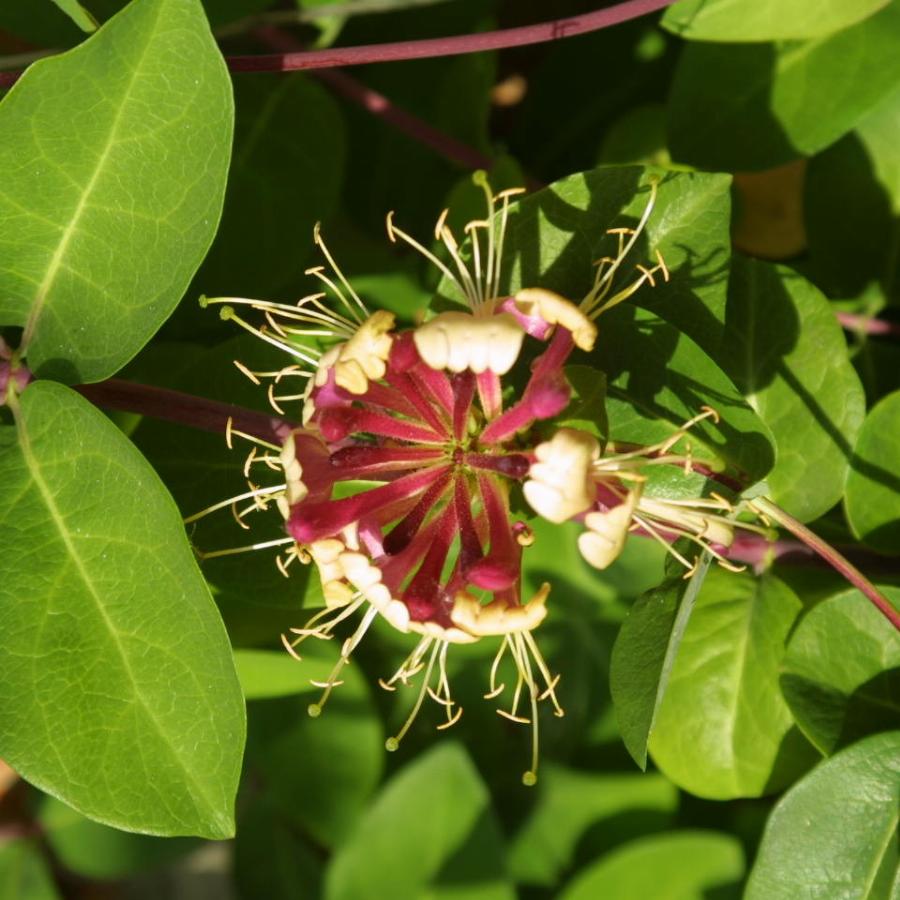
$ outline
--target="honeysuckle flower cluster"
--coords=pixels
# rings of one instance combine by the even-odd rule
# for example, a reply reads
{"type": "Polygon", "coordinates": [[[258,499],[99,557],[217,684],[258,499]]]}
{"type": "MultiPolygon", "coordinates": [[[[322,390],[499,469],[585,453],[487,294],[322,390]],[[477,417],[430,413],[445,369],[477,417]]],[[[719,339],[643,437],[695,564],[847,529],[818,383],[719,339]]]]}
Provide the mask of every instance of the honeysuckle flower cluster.
{"type": "Polygon", "coordinates": [[[451,695],[447,664],[449,647],[489,639],[498,641],[486,698],[510,697],[498,713],[532,727],[532,759],[523,781],[533,783],[537,775],[539,702],[545,701],[561,716],[553,675],[533,635],[547,615],[550,584],[523,595],[522,562],[534,535],[510,499],[520,494],[535,513],[556,524],[575,518],[585,525],[577,544],[586,561],[602,570],[620,554],[629,531],[638,530],[664,543],[689,570],[694,563],[671,543],[684,537],[723,562],[735,528],[734,509],[723,496],[674,501],[644,495],[645,467],[660,465],[691,467],[691,457],[671,450],[696,421],[716,414],[705,409],[661,445],[608,454],[593,434],[551,424],[563,414],[573,394],[564,369],[572,353],[594,349],[598,316],[642,287],[670,277],[660,254],[651,268],[639,265],[623,280],[626,261],[651,214],[656,193],[655,182],[638,226],[609,231],[616,252],[598,262],[592,289],[577,303],[535,284],[510,294],[503,292],[504,242],[514,190],[494,196],[481,176],[487,215],[465,226],[466,252],[447,223],[447,211],[436,222],[434,252],[387,217],[388,236],[420,251],[467,302],[457,310],[440,312],[416,327],[399,328],[392,312],[368,309],[334,261],[317,227],[313,237],[327,265],[308,270],[324,289],[291,304],[235,298],[205,300],[220,305],[222,315],[290,355],[294,362],[277,372],[244,372],[257,383],[268,378],[270,402],[281,413],[294,403],[302,421],[279,446],[257,441],[245,465],[250,490],[235,500],[249,503],[237,515],[276,506],[287,533],[278,563],[284,574],[294,561],[317,567],[326,606],[284,641],[291,654],[308,638],[330,639],[347,626],[339,658],[310,714],[318,715],[357,645],[378,616],[414,638],[408,658],[381,686],[389,689],[418,680],[418,694],[408,719],[386,746],[396,749],[428,695],[443,709],[442,729],[455,723],[463,711],[451,695]],[[282,472],[282,483],[261,487],[251,476],[257,463],[282,472]],[[525,366],[524,389],[514,393],[509,376],[525,366]],[[515,675],[508,691],[502,679],[506,665],[515,675]]]}

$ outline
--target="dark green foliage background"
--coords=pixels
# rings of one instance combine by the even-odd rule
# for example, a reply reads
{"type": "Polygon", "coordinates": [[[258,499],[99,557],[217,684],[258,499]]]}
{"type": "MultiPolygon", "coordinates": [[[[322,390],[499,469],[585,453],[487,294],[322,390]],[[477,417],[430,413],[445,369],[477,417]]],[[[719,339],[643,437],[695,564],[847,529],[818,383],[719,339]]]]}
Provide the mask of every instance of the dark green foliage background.
{"type": "MultiPolygon", "coordinates": [[[[633,538],[610,570],[589,570],[576,549],[577,526],[534,522],[537,541],[525,554],[524,594],[551,581],[550,615],[536,635],[560,683],[565,718],[543,717],[540,782],[523,789],[528,736],[482,700],[493,647],[454,647],[450,677],[466,715],[450,733],[437,733],[427,706],[396,755],[384,752],[412,697],[377,689],[411,647],[379,619],[319,720],[305,713],[337,650],[317,644],[300,664],[281,651],[278,636],[322,604],[316,576],[297,567],[286,581],[265,552],[197,563],[191,553],[248,541],[225,511],[185,531],[179,519],[244,489],[241,454],[216,435],[125,413],[102,415],[70,386],[113,376],[266,411],[267,399],[231,363],[276,369],[284,361],[198,305],[201,293],[291,300],[310,292],[314,223],[365,300],[409,323],[452,292],[412,254],[385,240],[385,213],[425,240],[444,205],[457,225],[482,212],[467,170],[344,98],[315,74],[229,74],[220,54],[271,52],[258,25],[283,27],[299,46],[345,46],[450,35],[532,23],[548,16],[548,3],[456,0],[328,5],[315,0],[7,0],[0,9],[0,64],[10,69],[50,50],[0,102],[0,333],[12,348],[27,338],[26,360],[41,378],[0,412],[0,755],[23,777],[1,801],[0,900],[72,897],[373,898],[699,900],[703,898],[891,900],[900,896],[896,803],[900,786],[900,638],[859,592],[808,559],[761,557],[757,569],[735,574],[704,565],[686,582],[654,543],[633,538]]],[[[345,73],[491,162],[492,187],[530,186],[510,217],[504,289],[540,284],[578,300],[591,285],[591,262],[610,248],[604,230],[637,222],[655,177],[660,197],[636,253],[663,252],[673,278],[601,318],[598,346],[568,370],[577,395],[566,422],[612,440],[652,444],[708,403],[723,416],[694,430],[694,458],[740,482],[748,496],[765,495],[859,561],[900,607],[900,339],[841,329],[836,313],[900,323],[900,0],[680,0],[665,11],[579,38],[501,52],[365,66],[345,73]],[[786,171],[792,180],[788,196],[765,188],[786,171]],[[498,101],[497,85],[524,90],[510,105],[498,101]]],[[[662,495],[704,489],[699,476],[651,484],[662,495]]],[[[566,0],[551,13],[576,18],[595,5],[566,0]]],[[[253,531],[253,541],[280,537],[277,516],[253,531]]]]}

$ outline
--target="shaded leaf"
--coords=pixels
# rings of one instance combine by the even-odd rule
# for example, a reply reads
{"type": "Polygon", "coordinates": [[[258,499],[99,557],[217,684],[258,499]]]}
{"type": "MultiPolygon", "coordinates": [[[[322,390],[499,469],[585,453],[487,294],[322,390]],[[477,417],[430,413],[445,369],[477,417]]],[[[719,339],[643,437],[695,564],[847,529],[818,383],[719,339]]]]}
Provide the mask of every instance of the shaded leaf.
{"type": "Polygon", "coordinates": [[[311,700],[319,700],[323,689],[309,684],[310,678],[324,683],[335,666],[338,647],[308,642],[299,648],[304,656],[300,663],[283,652],[282,656],[306,682],[304,693],[293,696],[256,697],[249,707],[248,768],[250,783],[262,787],[281,823],[303,833],[318,846],[334,847],[342,843],[366,808],[381,777],[385,758],[383,725],[374,708],[370,690],[355,663],[341,670],[341,684],[334,689],[320,716],[313,718],[307,713],[311,700]],[[308,694],[314,689],[315,699],[308,694]]]}
{"type": "Polygon", "coordinates": [[[520,827],[510,845],[509,861],[511,871],[517,882],[553,887],[563,874],[579,861],[595,858],[604,850],[645,833],[670,827],[677,807],[678,800],[677,789],[660,775],[600,774],[548,765],[543,769],[538,786],[538,799],[530,815],[520,827]]]}
{"type": "Polygon", "coordinates": [[[565,367],[565,376],[572,389],[572,398],[562,417],[554,422],[554,427],[566,427],[578,429],[590,433],[600,441],[601,446],[605,445],[608,432],[608,423],[605,406],[606,382],[604,373],[588,366],[574,365],[565,367]]]}
{"type": "Polygon", "coordinates": [[[560,896],[560,900],[594,900],[599,897],[648,898],[655,900],[705,900],[710,897],[738,899],[739,884],[744,872],[743,852],[740,843],[732,836],[709,831],[677,831],[666,835],[646,838],[631,843],[605,856],[579,874],[560,896]]]}
{"type": "Polygon", "coordinates": [[[669,108],[669,146],[675,160],[704,168],[728,171],[765,169],[819,151],[849,131],[895,89],[900,75],[900,56],[895,52],[900,31],[900,5],[895,0],[878,13],[849,28],[808,41],[758,44],[690,43],[684,49],[673,84],[669,108]]]}
{"type": "Polygon", "coordinates": [[[185,540],[183,526],[170,497],[140,453],[103,415],[66,387],[39,380],[22,393],[16,427],[0,429],[0,479],[6,488],[0,514],[2,621],[0,635],[0,752],[24,777],[94,819],[125,829],[161,834],[229,836],[244,733],[243,704],[225,632],[185,540]]]}
{"type": "Polygon", "coordinates": [[[283,651],[239,649],[234,651],[235,665],[245,698],[249,701],[312,692],[320,692],[321,688],[311,685],[311,681],[325,681],[334,664],[331,660],[305,657],[302,664],[283,651]]]}
{"type": "Polygon", "coordinates": [[[705,555],[690,579],[672,579],[643,594],[633,606],[623,624],[613,649],[610,672],[610,689],[622,738],[630,754],[642,769],[646,769],[648,743],[655,726],[682,640],[698,594],[707,575],[710,559],[705,555]]]}
{"type": "Polygon", "coordinates": [[[88,878],[101,879],[118,879],[165,864],[197,847],[198,841],[187,838],[164,838],[126,832],[112,828],[86,818],[70,807],[53,797],[44,797],[39,808],[38,817],[43,833],[55,856],[67,869],[88,878]]]}
{"type": "MultiPolygon", "coordinates": [[[[298,288],[303,289],[303,270],[314,251],[313,226],[331,215],[337,203],[344,168],[345,142],[342,114],[331,96],[319,85],[298,72],[293,75],[249,73],[235,78],[236,113],[234,150],[221,226],[195,282],[199,292],[211,295],[269,298],[288,291],[284,299],[289,302],[298,288]]],[[[321,286],[313,279],[305,279],[307,293],[317,292],[321,286]]],[[[329,240],[329,228],[322,235],[329,240]]]]}
{"type": "Polygon", "coordinates": [[[11,840],[0,845],[0,900],[58,900],[59,896],[48,867],[35,843],[30,840],[11,840]]]}
{"type": "Polygon", "coordinates": [[[746,900],[793,900],[810,895],[811,886],[819,897],[839,897],[843,900],[884,900],[895,897],[898,877],[898,792],[900,788],[900,730],[876,735],[859,742],[820,764],[781,799],[770,816],[745,895],[746,900]]]}
{"type": "Polygon", "coordinates": [[[900,552],[900,390],[884,398],[870,410],[860,430],[846,486],[845,509],[849,525],[857,537],[883,552],[894,554],[900,552]]]}
{"type": "MultiPolygon", "coordinates": [[[[781,687],[795,720],[806,736],[826,755],[862,736],[892,727],[900,721],[900,636],[885,619],[860,592],[852,590],[842,592],[821,602],[802,619],[792,636],[784,659],[781,687]]],[[[900,607],[900,589],[885,587],[881,590],[900,607]]]]}
{"type": "Polygon", "coordinates": [[[329,900],[395,897],[418,898],[442,896],[442,871],[446,871],[452,884],[452,896],[462,898],[511,898],[515,895],[504,874],[501,839],[492,815],[488,792],[464,752],[455,743],[443,742],[409,765],[389,783],[333,858],[326,877],[324,896],[329,900]]]}
{"type": "Polygon", "coordinates": [[[889,0],[825,0],[810,4],[809,0],[682,0],[666,9],[661,25],[681,37],[692,40],[747,42],[810,38],[828,34],[856,23],[886,6],[889,0]]]}
{"type": "Polygon", "coordinates": [[[814,286],[788,269],[735,256],[729,286],[728,327],[720,357],[724,367],[775,437],[776,463],[766,478],[772,500],[803,522],[817,518],[839,501],[843,493],[854,443],[865,413],[865,399],[860,381],[849,360],[844,336],[828,302],[814,286]]]}
{"type": "Polygon", "coordinates": [[[230,149],[232,110],[229,79],[198,0],[136,0],[83,44],[68,53],[36,62],[0,103],[0,128],[7,137],[0,147],[0,166],[6,174],[0,209],[0,322],[24,326],[23,343],[32,370],[65,381],[96,381],[113,373],[137,352],[175,307],[213,238],[221,208],[230,149]]]}
{"type": "Polygon", "coordinates": [[[715,569],[709,573],[700,592],[677,655],[649,743],[654,762],[674,783],[698,796],[719,799],[758,796],[777,790],[790,782],[814,761],[816,754],[795,727],[789,709],[779,693],[778,677],[788,635],[802,604],[788,587],[770,575],[756,578],[715,569]]]}

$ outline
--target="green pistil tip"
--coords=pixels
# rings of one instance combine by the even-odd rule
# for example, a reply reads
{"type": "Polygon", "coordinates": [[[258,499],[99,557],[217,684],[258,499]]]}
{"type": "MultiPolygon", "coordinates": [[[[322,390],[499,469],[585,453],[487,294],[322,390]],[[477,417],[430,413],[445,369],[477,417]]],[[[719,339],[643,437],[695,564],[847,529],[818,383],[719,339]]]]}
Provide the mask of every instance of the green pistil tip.
{"type": "Polygon", "coordinates": [[[385,743],[385,747],[388,752],[395,752],[399,747],[399,741],[394,737],[389,737],[385,743]]]}
{"type": "Polygon", "coordinates": [[[526,771],[522,776],[522,781],[523,785],[530,787],[534,786],[537,782],[537,774],[532,771],[526,771]]]}
{"type": "Polygon", "coordinates": [[[308,715],[313,718],[316,718],[320,716],[322,711],[322,707],[317,703],[311,703],[307,708],[308,715]]]}
{"type": "Polygon", "coordinates": [[[223,305],[220,309],[220,318],[227,321],[233,318],[235,314],[234,308],[228,305],[223,305]]]}
{"type": "Polygon", "coordinates": [[[208,299],[205,294],[201,294],[198,301],[201,308],[206,308],[208,305],[208,299]]]}

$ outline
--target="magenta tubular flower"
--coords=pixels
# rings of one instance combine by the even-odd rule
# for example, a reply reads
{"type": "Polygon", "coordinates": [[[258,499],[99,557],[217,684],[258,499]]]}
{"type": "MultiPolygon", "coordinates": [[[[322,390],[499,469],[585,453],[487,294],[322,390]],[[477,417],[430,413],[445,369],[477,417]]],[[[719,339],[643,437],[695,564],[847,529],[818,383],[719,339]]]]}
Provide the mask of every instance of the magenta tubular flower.
{"type": "Polygon", "coordinates": [[[316,229],[315,238],[334,275],[320,268],[310,270],[337,301],[328,304],[319,293],[291,305],[222,297],[223,315],[294,356],[298,362],[277,373],[247,373],[274,378],[270,396],[274,405],[303,400],[303,425],[282,446],[253,460],[277,464],[285,474],[284,485],[259,490],[255,503],[275,502],[283,515],[290,545],[284,567],[295,559],[317,565],[327,606],[285,643],[291,653],[307,637],[331,638],[336,627],[357,613],[362,615],[311,713],[317,716],[355,647],[379,614],[400,632],[419,635],[410,656],[382,686],[388,689],[424,674],[412,713],[387,748],[395,749],[428,695],[444,708],[446,729],[462,714],[450,693],[446,662],[449,645],[496,637],[501,642],[492,668],[489,698],[504,692],[497,673],[507,652],[516,676],[508,718],[532,725],[534,754],[524,782],[536,780],[538,701],[548,699],[559,716],[555,683],[531,633],[545,618],[549,584],[530,597],[522,595],[522,552],[532,542],[530,528],[511,513],[510,498],[536,464],[533,425],[560,415],[571,398],[564,367],[573,349],[591,350],[596,334],[594,318],[665,267],[641,268],[635,284],[610,296],[613,273],[634,243],[635,231],[619,234],[619,256],[601,262],[595,286],[580,306],[539,287],[504,296],[499,289],[510,191],[494,197],[482,179],[487,202],[487,217],[466,226],[471,256],[466,262],[442,214],[434,233],[451,260],[446,263],[388,219],[388,236],[416,247],[456,284],[468,307],[435,315],[417,328],[397,331],[392,313],[370,312],[337,267],[316,229]],[[512,400],[503,382],[529,344],[530,371],[524,390],[512,400]],[[260,328],[237,316],[238,305],[254,306],[267,320],[260,328]],[[305,390],[277,396],[277,386],[296,376],[306,380],[305,390]]]}

